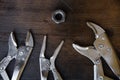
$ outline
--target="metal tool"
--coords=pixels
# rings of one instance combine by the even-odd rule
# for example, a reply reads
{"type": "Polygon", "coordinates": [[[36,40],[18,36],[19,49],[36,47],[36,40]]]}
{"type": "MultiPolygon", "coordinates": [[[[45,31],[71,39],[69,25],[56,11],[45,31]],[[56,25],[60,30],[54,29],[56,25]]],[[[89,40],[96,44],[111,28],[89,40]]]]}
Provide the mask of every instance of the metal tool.
{"type": "Polygon", "coordinates": [[[40,74],[41,80],[47,80],[49,70],[50,71],[51,70],[53,74],[54,78],[54,80],[62,80],[62,78],[58,72],[55,66],[55,61],[58,54],[60,50],[61,49],[64,42],[65,41],[61,41],[60,45],[57,47],[53,55],[50,59],[49,61],[46,57],[45,59],[45,55],[43,54],[45,54],[46,42],[46,36],[44,36],[44,38],[41,50],[39,58],[40,72],[40,74]]]}
{"type": "Polygon", "coordinates": [[[9,43],[8,41],[9,48],[7,57],[6,57],[3,59],[2,60],[0,63],[0,73],[3,79],[4,80],[19,80],[20,77],[23,71],[28,59],[33,48],[33,39],[31,34],[29,31],[27,34],[25,45],[26,46],[20,46],[18,49],[14,36],[12,31],[9,37],[9,43]],[[7,72],[5,70],[6,68],[9,64],[15,57],[16,62],[15,60],[15,67],[13,72],[12,79],[9,78],[7,72]]]}
{"type": "Polygon", "coordinates": [[[66,16],[64,11],[62,10],[55,10],[57,11],[53,12],[52,16],[52,20],[57,24],[59,24],[63,22],[65,22],[65,18],[66,16]]]}
{"type": "Polygon", "coordinates": [[[100,58],[102,57],[106,62],[116,76],[120,79],[120,65],[119,60],[109,40],[108,39],[108,38],[104,30],[99,26],[91,22],[87,22],[87,25],[94,31],[96,39],[94,42],[93,46],[94,45],[95,46],[83,47],[82,47],[76,44],[73,44],[73,48],[82,55],[85,56],[91,60],[94,64],[94,80],[114,80],[110,78],[108,78],[108,77],[104,75],[104,73],[101,60],[100,58]]]}

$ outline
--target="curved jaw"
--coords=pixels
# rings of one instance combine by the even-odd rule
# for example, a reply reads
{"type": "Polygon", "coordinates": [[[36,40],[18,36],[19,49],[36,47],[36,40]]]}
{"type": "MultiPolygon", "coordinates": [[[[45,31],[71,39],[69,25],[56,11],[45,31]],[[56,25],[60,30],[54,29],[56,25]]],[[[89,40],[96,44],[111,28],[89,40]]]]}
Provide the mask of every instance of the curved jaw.
{"type": "Polygon", "coordinates": [[[28,30],[25,43],[26,47],[27,46],[33,47],[34,45],[34,43],[32,35],[28,30]]]}
{"type": "Polygon", "coordinates": [[[17,42],[16,44],[15,38],[13,34],[13,32],[10,33],[10,34],[8,43],[10,47],[12,46],[17,47],[17,42]]]}
{"type": "Polygon", "coordinates": [[[103,77],[105,76],[103,70],[102,64],[100,58],[100,56],[98,52],[93,46],[85,47],[78,46],[77,44],[72,44],[73,48],[79,53],[84,56],[90,59],[94,64],[94,80],[99,80],[100,77],[104,78],[103,77]]]}
{"type": "Polygon", "coordinates": [[[88,27],[89,27],[94,31],[96,39],[99,38],[100,35],[105,32],[104,29],[103,29],[98,25],[94,23],[90,22],[88,22],[86,23],[88,27]]]}
{"type": "MultiPolygon", "coordinates": [[[[104,30],[105,29],[103,29],[98,25],[94,23],[90,22],[87,22],[87,25],[92,29],[95,34],[96,39],[93,44],[95,49],[91,50],[93,49],[89,50],[91,48],[89,47],[85,47],[85,48],[74,44],[73,46],[75,49],[77,51],[81,54],[87,57],[93,61],[94,64],[94,59],[96,59],[92,56],[90,56],[91,55],[94,53],[91,53],[91,51],[99,54],[99,56],[103,57],[103,58],[111,69],[116,76],[120,79],[120,68],[119,59],[116,54],[116,53],[113,48],[113,47],[110,42],[104,30]],[[88,52],[90,55],[87,54],[88,52]],[[97,51],[94,51],[95,50],[97,51]]],[[[96,53],[95,55],[97,55],[96,53]]]]}
{"type": "Polygon", "coordinates": [[[8,44],[9,47],[8,52],[8,56],[12,57],[10,58],[15,58],[15,57],[17,53],[16,54],[17,50],[17,45],[13,32],[11,32],[9,37],[8,44]]]}
{"type": "MultiPolygon", "coordinates": [[[[17,48],[16,53],[17,53],[15,58],[16,62],[15,60],[15,65],[13,73],[11,80],[19,80],[25,67],[31,53],[34,45],[33,43],[33,39],[32,34],[28,31],[26,38],[25,45],[26,46],[19,46],[21,47],[17,48]]],[[[15,41],[14,40],[14,42],[15,42],[15,41]]]]}
{"type": "Polygon", "coordinates": [[[16,59],[15,66],[13,73],[12,80],[19,80],[20,77],[27,62],[28,58],[29,57],[33,47],[33,40],[32,36],[30,32],[27,33],[26,42],[24,43],[26,43],[24,47],[21,47],[21,45],[18,49],[17,46],[17,44],[15,40],[15,38],[13,32],[11,32],[9,37],[8,44],[9,48],[7,57],[3,58],[3,59],[0,63],[0,74],[3,78],[5,80],[10,80],[5,70],[8,65],[9,65],[10,61],[11,61],[15,58],[16,59]],[[22,55],[19,54],[22,53],[22,55]]]}
{"type": "Polygon", "coordinates": [[[115,51],[108,38],[105,32],[101,27],[96,24],[91,22],[87,22],[87,25],[94,31],[96,38],[96,40],[94,42],[94,46],[96,49],[100,54],[109,66],[115,75],[119,78],[120,76],[120,69],[119,58],[117,56],[115,51]]]}
{"type": "Polygon", "coordinates": [[[100,56],[97,50],[95,50],[95,48],[93,46],[85,47],[78,46],[77,44],[72,44],[73,48],[79,53],[84,56],[88,58],[95,64],[96,64],[97,60],[101,59],[100,58],[100,56]]]}
{"type": "Polygon", "coordinates": [[[15,58],[16,53],[17,49],[17,45],[14,37],[13,32],[11,32],[9,37],[8,44],[9,47],[7,56],[3,58],[0,62],[0,74],[3,79],[4,80],[10,80],[8,75],[6,71],[6,69],[12,59],[15,58]]]}

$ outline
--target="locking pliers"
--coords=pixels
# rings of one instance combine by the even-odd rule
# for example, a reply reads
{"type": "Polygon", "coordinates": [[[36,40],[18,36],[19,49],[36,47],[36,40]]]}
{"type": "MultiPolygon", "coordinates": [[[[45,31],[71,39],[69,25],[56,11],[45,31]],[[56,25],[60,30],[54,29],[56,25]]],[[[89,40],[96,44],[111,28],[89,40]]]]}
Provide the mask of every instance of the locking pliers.
{"type": "Polygon", "coordinates": [[[2,76],[3,80],[19,80],[20,77],[23,71],[29,57],[33,48],[33,38],[30,32],[27,33],[26,42],[25,41],[25,46],[20,46],[19,49],[15,40],[15,38],[13,34],[13,33],[12,31],[9,37],[8,45],[9,45],[8,55],[6,57],[1,60],[0,65],[0,75],[2,76]],[[13,72],[12,79],[10,79],[6,71],[6,68],[13,59],[15,59],[15,66],[13,72]]]}
{"type": "Polygon", "coordinates": [[[95,40],[93,44],[95,46],[83,47],[76,44],[72,44],[74,49],[79,53],[84,56],[85,56],[91,60],[94,64],[94,80],[114,80],[104,75],[103,67],[102,66],[101,57],[105,60],[108,65],[115,75],[120,79],[120,66],[119,59],[116,54],[107,36],[105,32],[100,26],[96,24],[91,22],[87,22],[87,25],[94,31],[96,40],[95,40]]]}
{"type": "Polygon", "coordinates": [[[55,61],[58,54],[60,50],[61,49],[64,42],[65,41],[61,41],[60,45],[57,47],[52,57],[50,57],[50,60],[44,57],[46,56],[43,54],[45,54],[46,44],[46,36],[44,36],[44,38],[41,50],[39,58],[40,72],[40,74],[41,80],[47,80],[49,70],[50,71],[51,70],[53,74],[54,78],[54,80],[62,80],[62,78],[58,72],[55,66],[55,61]]]}

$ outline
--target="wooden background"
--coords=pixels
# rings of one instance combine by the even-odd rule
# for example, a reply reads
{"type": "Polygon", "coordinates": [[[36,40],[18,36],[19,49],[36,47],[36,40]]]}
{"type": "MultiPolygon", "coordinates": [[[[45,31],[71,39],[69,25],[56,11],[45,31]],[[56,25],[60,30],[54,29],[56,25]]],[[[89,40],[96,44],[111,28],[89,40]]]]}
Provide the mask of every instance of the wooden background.
{"type": "MultiPolygon", "coordinates": [[[[120,60],[120,0],[0,0],[0,60],[4,58],[7,54],[8,48],[8,38],[11,31],[15,31],[16,38],[18,45],[19,46],[24,43],[26,32],[30,29],[33,34],[34,38],[35,46],[24,71],[21,77],[21,80],[40,80],[39,63],[39,55],[44,34],[48,34],[47,44],[46,57],[49,58],[51,57],[56,47],[57,47],[61,40],[65,40],[65,43],[62,49],[57,58],[56,62],[56,66],[58,70],[62,76],[63,80],[93,80],[93,64],[90,60],[76,52],[71,46],[73,42],[77,43],[83,46],[85,46],[92,45],[95,39],[95,38],[94,34],[92,30],[86,26],[86,21],[92,21],[102,26],[106,31],[116,51],[119,58],[120,60]],[[63,9],[66,13],[66,22],[65,22],[61,24],[56,24],[51,20],[51,16],[52,12],[57,9],[63,9]]],[[[117,80],[118,80],[114,74],[111,71],[104,61],[103,60],[105,75],[106,75],[117,80]]],[[[12,61],[9,66],[8,65],[7,71],[10,77],[12,76],[12,73],[14,65],[14,61],[12,61]]],[[[53,80],[53,77],[51,71],[48,78],[48,80],[53,80]]],[[[1,76],[0,80],[2,80],[1,76]]]]}

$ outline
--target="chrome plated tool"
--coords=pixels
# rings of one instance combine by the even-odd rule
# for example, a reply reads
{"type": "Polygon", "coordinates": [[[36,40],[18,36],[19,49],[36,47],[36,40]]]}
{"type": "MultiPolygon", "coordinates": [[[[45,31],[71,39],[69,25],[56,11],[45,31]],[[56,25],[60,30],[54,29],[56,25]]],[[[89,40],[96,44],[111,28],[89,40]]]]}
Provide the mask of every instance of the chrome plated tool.
{"type": "Polygon", "coordinates": [[[3,59],[2,60],[0,63],[0,73],[3,79],[4,80],[19,80],[20,77],[23,71],[28,59],[33,48],[33,40],[32,36],[30,32],[27,33],[27,38],[26,39],[25,46],[20,46],[18,49],[14,36],[12,31],[9,38],[9,43],[8,41],[9,48],[7,57],[6,57],[3,59]],[[9,78],[8,75],[6,71],[6,67],[9,65],[10,61],[12,61],[15,57],[16,62],[15,60],[15,67],[13,72],[12,79],[9,78]]]}
{"type": "Polygon", "coordinates": [[[94,80],[114,80],[104,75],[104,73],[101,60],[100,58],[102,57],[106,62],[115,75],[120,79],[120,65],[119,60],[109,40],[105,32],[101,27],[96,24],[91,22],[87,22],[87,25],[94,31],[96,40],[95,40],[93,45],[95,46],[83,47],[76,44],[73,44],[73,48],[79,53],[84,56],[85,56],[91,60],[94,64],[94,80]]]}
{"type": "Polygon", "coordinates": [[[64,42],[65,41],[61,41],[60,45],[57,47],[53,55],[50,59],[50,60],[46,58],[45,57],[46,41],[46,36],[44,36],[44,38],[41,50],[39,58],[40,72],[40,74],[41,80],[47,80],[49,70],[50,71],[51,70],[53,74],[54,78],[54,80],[62,80],[62,78],[58,72],[55,66],[55,61],[58,54],[60,50],[61,49],[64,42]]]}

